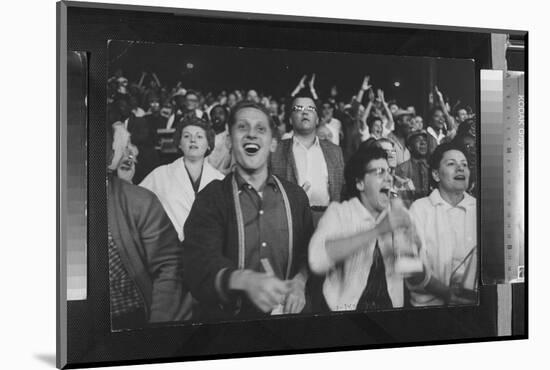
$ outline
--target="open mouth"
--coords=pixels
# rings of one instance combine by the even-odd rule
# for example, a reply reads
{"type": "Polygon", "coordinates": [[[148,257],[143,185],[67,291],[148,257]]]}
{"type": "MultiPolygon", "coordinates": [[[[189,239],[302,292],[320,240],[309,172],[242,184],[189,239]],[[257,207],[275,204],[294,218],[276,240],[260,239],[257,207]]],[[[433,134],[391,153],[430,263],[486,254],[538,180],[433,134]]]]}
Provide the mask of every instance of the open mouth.
{"type": "Polygon", "coordinates": [[[257,153],[260,149],[260,147],[258,144],[252,143],[248,143],[243,146],[243,147],[246,152],[247,153],[252,155],[257,153]]]}
{"type": "Polygon", "coordinates": [[[456,180],[463,181],[467,178],[463,175],[458,175],[453,178],[456,180]]]}
{"type": "Polygon", "coordinates": [[[380,192],[385,195],[389,198],[392,198],[397,196],[397,192],[393,189],[389,187],[384,187],[380,189],[380,192]]]}

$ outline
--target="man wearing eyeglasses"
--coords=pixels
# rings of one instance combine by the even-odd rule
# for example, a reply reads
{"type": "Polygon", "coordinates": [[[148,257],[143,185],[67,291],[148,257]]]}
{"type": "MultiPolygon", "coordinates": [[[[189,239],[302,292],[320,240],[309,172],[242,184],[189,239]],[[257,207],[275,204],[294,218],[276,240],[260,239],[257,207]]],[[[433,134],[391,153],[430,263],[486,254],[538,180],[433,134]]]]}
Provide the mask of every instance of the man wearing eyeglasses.
{"type": "Polygon", "coordinates": [[[278,176],[299,185],[305,190],[309,200],[315,225],[331,201],[339,201],[344,183],[343,173],[344,163],[342,151],[340,147],[327,140],[320,140],[316,135],[316,130],[319,123],[317,108],[313,99],[309,97],[297,96],[292,100],[290,118],[294,132],[293,137],[281,141],[271,159],[272,172],[278,176]]]}
{"type": "Polygon", "coordinates": [[[198,95],[195,91],[189,90],[187,91],[181,87],[174,95],[175,107],[176,111],[168,118],[166,126],[167,129],[174,128],[176,124],[178,124],[182,117],[186,115],[193,115],[198,118],[202,118],[204,113],[199,107],[199,99],[198,95]]]}
{"type": "MultiPolygon", "coordinates": [[[[312,237],[309,246],[309,264],[313,273],[325,277],[322,286],[322,299],[318,302],[314,302],[314,309],[336,311],[358,311],[375,310],[402,307],[404,302],[403,274],[395,272],[396,252],[394,248],[393,233],[398,230],[412,234],[410,215],[399,199],[392,199],[392,178],[386,150],[376,146],[362,147],[350,158],[345,167],[346,186],[350,199],[341,203],[332,203],[319,221],[319,225],[312,237]]],[[[419,259],[417,269],[423,270],[419,259]]],[[[405,247],[411,248],[408,242],[405,247]]]]}

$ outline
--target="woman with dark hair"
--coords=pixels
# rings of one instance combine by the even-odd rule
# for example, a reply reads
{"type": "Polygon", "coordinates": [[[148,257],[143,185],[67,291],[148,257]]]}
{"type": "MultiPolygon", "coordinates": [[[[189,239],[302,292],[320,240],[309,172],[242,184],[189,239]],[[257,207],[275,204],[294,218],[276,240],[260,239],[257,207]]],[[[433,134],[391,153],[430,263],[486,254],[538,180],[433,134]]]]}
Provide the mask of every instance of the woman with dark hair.
{"type": "Polygon", "coordinates": [[[224,175],[209,164],[205,159],[210,153],[214,147],[214,133],[209,123],[194,116],[184,116],[177,126],[174,139],[183,155],[172,163],[158,167],[154,170],[141,182],[140,186],[147,188],[157,195],[171,220],[177,232],[180,240],[184,240],[183,227],[195,198],[195,194],[204,188],[207,184],[216,179],[223,179],[224,175]]]}
{"type": "Polygon", "coordinates": [[[400,200],[392,197],[392,179],[387,152],[376,146],[360,148],[346,164],[344,173],[349,199],[340,203],[332,202],[321,218],[309,245],[309,262],[312,272],[323,277],[322,290],[324,301],[314,304],[318,310],[329,309],[333,311],[360,311],[404,307],[404,274],[396,270],[397,251],[394,247],[393,234],[398,230],[408,230],[411,225],[410,216],[400,200]]]}
{"type": "Polygon", "coordinates": [[[415,201],[409,209],[419,238],[421,242],[420,255],[428,269],[423,279],[415,284],[409,284],[412,305],[417,306],[452,304],[472,304],[477,301],[476,200],[465,191],[468,189],[470,173],[467,156],[461,147],[453,143],[444,143],[437,147],[430,158],[430,171],[432,184],[434,189],[429,196],[415,201]]]}

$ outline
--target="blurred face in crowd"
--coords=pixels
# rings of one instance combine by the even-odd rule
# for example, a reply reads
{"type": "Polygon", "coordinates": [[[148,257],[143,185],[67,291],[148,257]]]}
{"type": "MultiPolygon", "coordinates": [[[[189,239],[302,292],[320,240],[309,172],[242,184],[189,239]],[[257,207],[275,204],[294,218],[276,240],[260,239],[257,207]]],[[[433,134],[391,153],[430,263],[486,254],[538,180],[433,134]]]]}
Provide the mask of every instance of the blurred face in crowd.
{"type": "Polygon", "coordinates": [[[181,109],[181,110],[185,109],[186,101],[186,97],[182,95],[179,95],[175,97],[175,105],[177,109],[181,109]]]}
{"type": "Polygon", "coordinates": [[[373,122],[371,127],[370,128],[370,133],[374,138],[378,139],[382,137],[382,133],[383,129],[382,122],[380,119],[375,119],[373,122]]]}
{"type": "Polygon", "coordinates": [[[278,102],[274,99],[271,99],[269,102],[269,106],[268,108],[271,114],[274,115],[278,115],[279,113],[279,106],[278,102]]]}
{"type": "Polygon", "coordinates": [[[151,98],[149,101],[149,108],[152,113],[155,113],[160,112],[160,103],[158,98],[151,98]]]}
{"type": "Polygon", "coordinates": [[[461,143],[464,147],[466,151],[467,159],[470,166],[471,166],[475,165],[477,152],[476,151],[476,142],[474,137],[467,135],[469,136],[465,136],[461,139],[461,143]]]}
{"type": "Polygon", "coordinates": [[[390,196],[389,192],[392,186],[392,177],[390,174],[390,167],[385,159],[381,158],[379,159],[372,160],[366,165],[365,172],[362,178],[358,181],[356,185],[360,195],[360,199],[363,204],[371,213],[378,214],[388,207],[390,203],[390,196]]]}
{"type": "Polygon", "coordinates": [[[295,132],[301,135],[307,135],[315,132],[319,121],[315,104],[313,99],[305,97],[302,97],[294,99],[291,109],[292,112],[290,118],[293,128],[295,132]]]}
{"type": "Polygon", "coordinates": [[[221,106],[218,105],[213,108],[210,113],[211,117],[211,120],[215,130],[217,131],[223,129],[225,126],[228,116],[226,109],[221,106]]]}
{"type": "Polygon", "coordinates": [[[340,112],[344,112],[345,108],[345,103],[343,102],[338,102],[338,109],[340,112]]]}
{"type": "Polygon", "coordinates": [[[410,139],[409,147],[411,154],[414,158],[425,158],[427,154],[428,150],[428,144],[427,139],[425,135],[417,135],[410,139]]]}
{"type": "Polygon", "coordinates": [[[442,110],[438,109],[437,109],[432,113],[431,125],[434,129],[439,130],[440,130],[444,129],[445,125],[445,120],[444,115],[442,110]]]}
{"type": "Polygon", "coordinates": [[[162,107],[160,111],[161,116],[168,118],[172,113],[173,108],[171,104],[168,102],[166,102],[162,107]]]}
{"type": "Polygon", "coordinates": [[[465,121],[468,117],[468,112],[465,110],[467,109],[459,109],[457,113],[457,117],[456,117],[458,122],[461,123],[465,121]]]}
{"type": "Polygon", "coordinates": [[[199,99],[197,95],[192,93],[188,94],[187,94],[185,98],[185,107],[187,111],[193,111],[197,109],[199,105],[199,99]]]}
{"type": "Polygon", "coordinates": [[[333,117],[334,110],[331,104],[327,103],[323,103],[322,108],[322,115],[324,119],[329,120],[333,117]]]}
{"type": "Polygon", "coordinates": [[[241,108],[235,115],[234,120],[230,130],[231,136],[231,145],[235,160],[239,168],[250,174],[258,173],[267,169],[269,156],[271,152],[275,151],[277,143],[273,135],[268,116],[260,110],[252,107],[241,108]]]}
{"type": "Polygon", "coordinates": [[[260,101],[258,94],[255,90],[252,89],[247,92],[246,99],[247,101],[251,101],[257,103],[261,102],[260,101]]]}
{"type": "Polygon", "coordinates": [[[387,162],[390,168],[395,168],[397,165],[397,159],[396,152],[394,148],[394,144],[391,141],[387,140],[379,140],[378,142],[377,140],[377,145],[387,153],[388,157],[388,158],[387,162]]]}
{"type": "Polygon", "coordinates": [[[392,115],[395,115],[399,109],[398,105],[394,103],[393,103],[389,105],[390,113],[391,111],[392,115]]]}
{"type": "Polygon", "coordinates": [[[237,101],[237,96],[233,93],[229,93],[227,97],[227,105],[231,108],[236,105],[237,101]]]}
{"type": "Polygon", "coordinates": [[[422,117],[417,115],[413,118],[412,123],[413,127],[413,131],[415,131],[423,129],[423,119],[422,117]]]}
{"type": "Polygon", "coordinates": [[[184,158],[192,160],[198,160],[204,158],[206,152],[208,148],[208,143],[206,133],[204,129],[200,127],[192,125],[190,125],[183,128],[179,146],[183,153],[184,158]]]}
{"type": "Polygon", "coordinates": [[[405,114],[400,116],[397,119],[397,125],[402,136],[406,138],[411,131],[413,126],[412,119],[411,115],[405,114]]]}
{"type": "Polygon", "coordinates": [[[331,130],[325,125],[320,125],[317,130],[317,136],[318,136],[320,140],[325,140],[332,141],[333,137],[333,134],[331,130]]]}
{"type": "Polygon", "coordinates": [[[468,188],[470,172],[467,159],[461,151],[457,150],[449,150],[444,153],[437,170],[433,170],[432,175],[434,179],[438,184],[438,188],[442,191],[450,193],[457,193],[465,192],[468,188]]]}

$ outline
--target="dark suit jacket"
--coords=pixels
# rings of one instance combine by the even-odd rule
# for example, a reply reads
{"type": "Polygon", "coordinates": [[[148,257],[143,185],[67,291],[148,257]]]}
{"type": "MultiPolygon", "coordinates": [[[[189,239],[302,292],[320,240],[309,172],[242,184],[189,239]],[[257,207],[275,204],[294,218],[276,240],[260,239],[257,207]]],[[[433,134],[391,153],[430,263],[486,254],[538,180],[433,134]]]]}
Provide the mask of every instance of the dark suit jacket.
{"type": "MultiPolygon", "coordinates": [[[[327,165],[328,173],[328,181],[330,201],[340,201],[344,182],[344,161],[342,151],[340,147],[327,140],[320,140],[320,145],[327,165]]],[[[293,142],[293,138],[280,141],[275,152],[271,158],[271,170],[273,174],[290,182],[297,183],[297,170],[292,148],[293,142]]]]}

